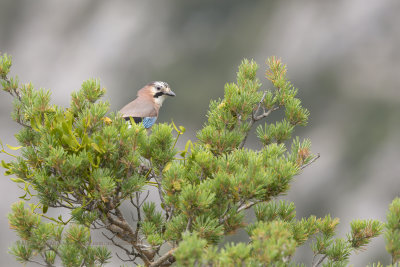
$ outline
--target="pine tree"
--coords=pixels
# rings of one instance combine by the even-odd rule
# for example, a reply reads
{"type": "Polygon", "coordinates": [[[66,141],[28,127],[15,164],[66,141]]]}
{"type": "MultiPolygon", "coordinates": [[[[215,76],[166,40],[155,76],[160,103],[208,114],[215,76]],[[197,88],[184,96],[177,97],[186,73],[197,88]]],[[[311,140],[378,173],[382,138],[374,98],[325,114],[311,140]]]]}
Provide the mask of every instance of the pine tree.
{"type": "MultiPolygon", "coordinates": [[[[34,262],[48,266],[101,266],[106,264],[112,256],[106,247],[92,246],[90,231],[99,231],[126,254],[122,260],[147,266],[288,266],[296,265],[291,259],[297,248],[312,239],[313,266],[346,266],[351,253],[365,248],[371,239],[381,234],[384,228],[382,223],[372,220],[356,220],[351,223],[351,230],[345,239],[334,237],[339,220],[328,215],[323,218],[310,217],[297,219],[294,203],[275,199],[288,192],[292,179],[320,156],[311,153],[311,141],[292,136],[296,127],[307,125],[309,113],[297,96],[298,91],[287,78],[287,68],[277,57],[268,58],[266,77],[272,84],[273,89],[264,89],[256,75],[258,65],[253,61],[243,60],[237,73],[237,82],[224,85],[224,99],[211,101],[205,126],[197,133],[197,142],[188,141],[183,151],[176,149],[177,140],[185,131],[185,127],[162,123],[154,125],[149,135],[142,125],[133,123],[131,128],[118,113],[109,112],[109,103],[100,100],[105,91],[97,80],[87,80],[79,91],[72,93],[69,108],[64,108],[50,104],[50,90],[34,90],[33,84],[20,84],[18,78],[8,78],[11,65],[11,57],[4,53],[0,59],[0,77],[3,90],[14,97],[13,119],[23,127],[15,136],[21,147],[2,146],[1,151],[15,158],[9,162],[1,162],[8,176],[24,190],[23,201],[14,204],[8,217],[11,227],[21,239],[9,251],[21,263],[34,262]],[[245,229],[249,237],[248,243],[231,243],[218,248],[223,238],[241,228],[245,229]],[[269,120],[254,129],[261,145],[257,151],[245,148],[247,137],[252,131],[256,122],[269,120]],[[53,217],[46,215],[49,209],[69,209],[69,218],[53,217]],[[245,211],[253,208],[257,219],[248,225],[244,223],[245,211]],[[148,200],[149,190],[155,190],[159,197],[159,203],[148,200]],[[269,118],[273,112],[281,113],[283,119],[274,121],[269,118]],[[13,156],[7,149],[20,150],[20,156],[13,156]],[[121,208],[122,203],[131,205],[128,213],[121,208]],[[120,244],[125,241],[129,247],[120,244]]],[[[385,230],[387,249],[395,262],[399,261],[400,203],[397,198],[391,205],[385,230]]]]}

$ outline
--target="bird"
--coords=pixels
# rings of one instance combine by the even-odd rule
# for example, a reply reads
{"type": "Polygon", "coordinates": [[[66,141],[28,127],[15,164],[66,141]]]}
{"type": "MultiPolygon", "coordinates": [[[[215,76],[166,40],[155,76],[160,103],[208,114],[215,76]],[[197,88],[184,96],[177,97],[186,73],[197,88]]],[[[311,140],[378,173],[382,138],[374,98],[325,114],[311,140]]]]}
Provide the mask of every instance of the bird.
{"type": "Polygon", "coordinates": [[[163,103],[167,96],[175,96],[175,93],[171,89],[168,83],[160,81],[155,81],[149,83],[137,92],[137,96],[134,100],[123,107],[120,112],[125,120],[129,122],[131,117],[135,123],[142,123],[145,128],[148,129],[152,127],[156,121],[159,114],[159,111],[163,103]]]}

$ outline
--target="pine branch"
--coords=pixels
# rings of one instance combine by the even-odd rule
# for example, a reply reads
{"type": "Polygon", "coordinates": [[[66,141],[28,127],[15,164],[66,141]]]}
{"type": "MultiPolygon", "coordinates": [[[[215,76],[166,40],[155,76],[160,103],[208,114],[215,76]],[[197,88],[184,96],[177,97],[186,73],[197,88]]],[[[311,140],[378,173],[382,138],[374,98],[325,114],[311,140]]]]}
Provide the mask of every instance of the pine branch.
{"type": "MultiPolygon", "coordinates": [[[[226,84],[224,99],[211,102],[208,123],[198,134],[199,145],[188,142],[184,151],[176,152],[172,125],[159,124],[153,126],[150,136],[141,125],[132,124],[130,129],[117,114],[108,122],[102,120],[109,111],[108,106],[99,100],[102,94],[99,83],[93,80],[84,83],[80,91],[72,95],[71,105],[68,109],[50,105],[50,93],[46,91],[37,91],[32,87],[18,87],[15,79],[3,83],[16,101],[15,114],[17,122],[27,128],[31,123],[35,131],[24,129],[18,134],[18,141],[26,147],[20,160],[2,164],[17,176],[29,181],[36,190],[41,203],[52,203],[54,207],[68,208],[79,223],[98,229],[108,229],[103,234],[113,246],[121,249],[115,256],[123,262],[138,262],[146,266],[168,266],[177,261],[178,265],[189,266],[201,264],[203,258],[210,265],[214,265],[227,255],[232,255],[232,262],[245,265],[257,258],[271,258],[265,265],[289,264],[296,247],[295,241],[305,242],[321,226],[324,231],[334,235],[329,217],[325,225],[313,216],[299,223],[305,233],[290,231],[289,224],[295,226],[298,221],[284,221],[262,225],[262,218],[267,218],[275,207],[264,200],[288,191],[292,177],[317,160],[320,155],[310,157],[310,142],[300,145],[301,150],[286,156],[286,141],[290,140],[294,126],[307,124],[308,113],[296,96],[297,91],[286,78],[286,67],[274,58],[269,63],[270,70],[267,76],[276,88],[274,92],[260,90],[260,84],[256,74],[258,66],[255,62],[244,60],[237,75],[237,84],[226,84]],[[215,245],[229,232],[243,227],[243,212],[255,206],[259,228],[255,230],[258,240],[249,244],[227,247],[225,256],[215,245]],[[243,148],[254,124],[268,117],[268,124],[256,131],[264,147],[260,150],[243,148]],[[156,185],[160,201],[148,201],[150,191],[145,187],[149,184],[156,185]],[[285,110],[285,119],[269,122],[269,115],[280,108],[285,110]],[[282,258],[274,260],[270,256],[274,243],[282,258]],[[125,199],[130,199],[132,209],[125,212],[121,207],[125,199]],[[221,192],[234,192],[233,199],[220,197],[221,192]],[[159,251],[167,242],[169,251],[160,255],[159,251]],[[172,164],[167,172],[166,161],[172,164]],[[294,165],[296,158],[303,162],[294,165]],[[254,206],[263,201],[266,205],[254,206]],[[262,188],[267,188],[264,196],[262,188]],[[264,239],[268,239],[267,248],[264,239]],[[196,228],[196,233],[189,233],[196,228]]],[[[20,210],[12,219],[14,229],[26,240],[24,231],[29,222],[20,210]]],[[[59,249],[59,243],[46,247],[46,252],[33,250],[31,255],[47,256],[50,262],[56,257],[62,258],[55,249],[59,249]]],[[[31,247],[18,242],[14,249],[16,255],[29,255],[31,247]]],[[[276,212],[283,218],[291,218],[295,210],[291,204],[276,212]]],[[[101,249],[98,253],[100,263],[110,258],[109,251],[101,249]]],[[[321,265],[326,257],[318,253],[313,260],[313,266],[321,265]]],[[[83,250],[89,246],[85,239],[78,239],[83,250]]],[[[183,133],[184,128],[174,126],[179,135],[183,133]]],[[[85,238],[90,238],[90,232],[85,228],[85,238]]],[[[60,234],[57,229],[54,235],[58,238],[60,234]]],[[[90,264],[88,260],[78,264],[90,264]]],[[[31,241],[37,242],[35,235],[31,241]]]]}
{"type": "Polygon", "coordinates": [[[113,218],[111,214],[107,212],[107,218],[111,223],[110,227],[107,228],[108,230],[117,236],[121,239],[131,244],[138,252],[139,257],[143,260],[146,265],[149,265],[152,259],[154,258],[155,252],[152,246],[145,245],[138,239],[138,235],[133,230],[126,221],[125,219],[119,219],[113,218]]]}
{"type": "MultiPolygon", "coordinates": [[[[0,78],[1,79],[3,79],[7,84],[7,86],[11,89],[9,90],[4,90],[7,92],[14,98],[17,98],[19,102],[21,102],[22,97],[20,92],[18,88],[12,88],[11,83],[11,81],[8,76],[7,76],[0,78]]],[[[18,117],[15,121],[22,126],[28,128],[32,129],[32,127],[21,120],[21,116],[19,113],[19,109],[18,112],[18,117]]]]}
{"type": "Polygon", "coordinates": [[[106,216],[109,221],[110,221],[111,225],[111,226],[115,226],[112,230],[120,234],[123,234],[124,238],[122,239],[130,243],[134,243],[137,241],[134,237],[134,233],[132,229],[129,225],[125,220],[121,220],[113,218],[111,214],[109,213],[108,212],[106,216]],[[118,227],[121,230],[117,231],[114,229],[117,229],[115,227],[118,227]]]}
{"type": "Polygon", "coordinates": [[[146,249],[143,245],[138,245],[137,243],[131,236],[127,235],[126,234],[124,230],[113,224],[106,228],[112,233],[114,234],[121,239],[128,242],[129,243],[138,251],[138,257],[140,257],[146,265],[147,267],[151,262],[147,256],[149,254],[145,252],[145,248],[146,249]]]}

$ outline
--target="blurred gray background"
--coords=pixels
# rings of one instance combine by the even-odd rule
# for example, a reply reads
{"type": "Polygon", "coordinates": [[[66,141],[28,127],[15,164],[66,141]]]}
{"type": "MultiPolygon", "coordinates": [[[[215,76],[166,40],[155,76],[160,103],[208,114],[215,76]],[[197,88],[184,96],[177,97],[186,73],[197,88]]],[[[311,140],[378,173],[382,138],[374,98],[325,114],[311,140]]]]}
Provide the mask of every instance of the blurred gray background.
{"type": "MultiPolygon", "coordinates": [[[[104,99],[110,101],[112,110],[118,110],[135,96],[137,90],[150,81],[157,80],[167,81],[178,96],[165,102],[159,121],[171,122],[172,117],[176,124],[185,126],[188,130],[180,145],[187,139],[195,140],[195,133],[204,123],[209,101],[222,96],[225,82],[234,82],[237,68],[243,58],[254,58],[260,65],[259,76],[266,89],[271,86],[264,77],[266,57],[276,55],[288,65],[289,78],[299,90],[299,95],[311,113],[309,125],[297,130],[295,134],[303,138],[309,137],[313,145],[313,152],[321,154],[321,158],[296,178],[288,195],[283,198],[295,201],[299,218],[313,214],[320,216],[328,214],[340,218],[339,236],[345,237],[351,220],[368,218],[384,220],[389,203],[399,194],[400,184],[400,36],[400,2],[387,0],[285,1],[195,1],[175,0],[153,1],[100,1],[62,0],[45,1],[0,0],[0,51],[13,55],[12,75],[18,75],[21,82],[32,82],[36,88],[52,89],[53,103],[67,106],[71,92],[80,88],[81,83],[88,78],[99,78],[107,93],[104,99]]],[[[2,197],[0,208],[0,266],[19,266],[6,251],[17,238],[9,228],[6,216],[12,203],[23,193],[9,178],[2,176],[0,190],[2,197]]],[[[17,145],[13,136],[20,127],[10,119],[11,97],[0,91],[0,140],[11,145],[17,145]]],[[[386,265],[391,260],[384,250],[384,241],[382,237],[373,240],[367,251],[351,256],[351,264],[363,266],[378,259],[386,265]]],[[[297,252],[296,261],[310,264],[312,256],[310,249],[306,248],[297,252]]],[[[256,148],[258,144],[253,134],[248,147],[256,148]]],[[[1,154],[0,159],[11,160],[1,154]]]]}

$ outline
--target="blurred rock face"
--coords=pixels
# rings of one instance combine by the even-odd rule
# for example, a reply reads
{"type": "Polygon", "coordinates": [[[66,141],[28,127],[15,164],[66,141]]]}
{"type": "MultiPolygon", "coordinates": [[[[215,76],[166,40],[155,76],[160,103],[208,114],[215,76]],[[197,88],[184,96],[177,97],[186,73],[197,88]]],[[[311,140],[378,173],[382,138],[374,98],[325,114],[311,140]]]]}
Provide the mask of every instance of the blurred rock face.
{"type": "MultiPolygon", "coordinates": [[[[136,96],[137,90],[150,81],[166,80],[179,96],[174,103],[166,103],[159,121],[173,120],[189,129],[186,138],[194,139],[194,133],[202,126],[210,99],[222,96],[224,83],[234,81],[237,67],[243,57],[253,58],[262,66],[267,56],[278,55],[288,66],[290,79],[300,89],[300,96],[311,113],[310,125],[297,135],[311,138],[314,152],[321,152],[321,158],[299,176],[287,198],[296,202],[298,216],[312,214],[322,216],[328,213],[340,218],[342,234],[349,230],[349,221],[356,218],[374,218],[384,220],[388,204],[398,194],[400,166],[397,162],[400,155],[400,98],[399,83],[400,63],[398,49],[400,42],[400,3],[388,0],[378,1],[345,0],[331,2],[311,0],[306,2],[292,1],[279,2],[265,1],[231,1],[191,3],[183,0],[168,0],[160,2],[126,1],[26,1],[5,0],[0,3],[0,50],[13,56],[13,75],[18,74],[22,83],[32,81],[35,86],[52,89],[54,103],[68,106],[70,92],[78,89],[83,81],[92,77],[99,78],[108,91],[106,99],[110,101],[113,110],[117,110],[136,96]]],[[[15,146],[13,135],[18,128],[10,119],[11,106],[9,97],[4,94],[0,99],[0,140],[15,146]]],[[[355,256],[353,262],[357,267],[376,260],[390,262],[384,251],[383,238],[374,242],[367,252],[355,256]]],[[[6,178],[2,178],[3,199],[1,207],[2,214],[6,214],[21,192],[6,178]]],[[[8,236],[0,244],[0,252],[4,253],[14,237],[4,217],[0,221],[1,236],[8,236]]],[[[305,252],[297,260],[308,263],[312,257],[305,252]]],[[[259,75],[265,87],[270,86],[263,76],[264,69],[260,68],[259,75]]],[[[7,266],[17,265],[10,256],[6,256],[7,266]]],[[[254,137],[252,147],[258,147],[254,137]]]]}

